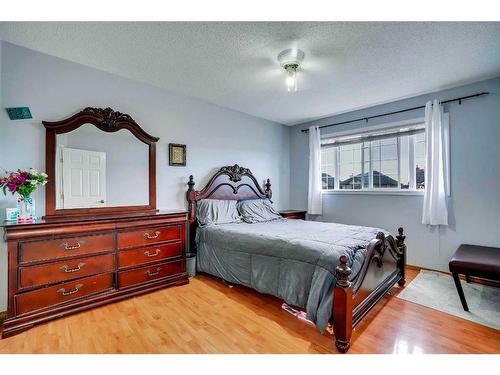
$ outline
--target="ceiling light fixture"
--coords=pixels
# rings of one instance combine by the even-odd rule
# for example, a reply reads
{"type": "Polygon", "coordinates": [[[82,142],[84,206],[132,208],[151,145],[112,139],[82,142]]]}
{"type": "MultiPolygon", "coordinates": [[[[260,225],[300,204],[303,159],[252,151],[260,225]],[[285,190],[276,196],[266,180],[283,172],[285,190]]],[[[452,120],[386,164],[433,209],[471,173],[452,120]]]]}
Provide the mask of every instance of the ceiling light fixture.
{"type": "Polygon", "coordinates": [[[302,50],[298,49],[288,49],[281,52],[278,56],[278,60],[281,66],[286,72],[287,75],[286,82],[288,92],[297,92],[297,71],[301,63],[304,58],[305,54],[302,50]]]}

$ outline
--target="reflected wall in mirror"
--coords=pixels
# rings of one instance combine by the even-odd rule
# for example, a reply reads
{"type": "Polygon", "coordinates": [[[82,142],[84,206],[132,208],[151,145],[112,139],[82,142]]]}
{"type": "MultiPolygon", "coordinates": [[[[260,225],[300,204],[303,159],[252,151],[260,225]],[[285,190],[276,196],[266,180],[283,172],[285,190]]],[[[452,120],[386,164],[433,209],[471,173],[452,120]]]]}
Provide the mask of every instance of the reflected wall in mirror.
{"type": "Polygon", "coordinates": [[[125,129],[112,133],[103,132],[92,124],[84,124],[79,128],[67,133],[56,135],[56,209],[64,209],[124,206],[149,204],[149,149],[148,145],[137,140],[131,132],[125,129]]]}
{"type": "Polygon", "coordinates": [[[156,142],[160,139],[150,135],[141,128],[130,115],[109,109],[88,107],[74,115],[63,120],[54,122],[43,121],[46,131],[46,167],[49,177],[45,193],[45,218],[105,215],[128,215],[132,213],[150,213],[156,211],[156,142]]]}

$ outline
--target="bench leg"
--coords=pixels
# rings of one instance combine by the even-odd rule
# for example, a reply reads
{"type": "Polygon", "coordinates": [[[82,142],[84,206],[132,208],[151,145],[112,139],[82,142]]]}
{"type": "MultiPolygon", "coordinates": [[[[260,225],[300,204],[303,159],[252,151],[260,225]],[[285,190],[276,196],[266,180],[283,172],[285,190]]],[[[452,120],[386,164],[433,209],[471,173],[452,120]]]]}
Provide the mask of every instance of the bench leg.
{"type": "Polygon", "coordinates": [[[461,302],[465,311],[469,311],[468,307],[463,291],[458,274],[458,273],[453,272],[453,277],[461,302]]]}
{"type": "Polygon", "coordinates": [[[467,273],[467,275],[465,275],[466,282],[469,283],[470,283],[470,277],[467,273]]]}

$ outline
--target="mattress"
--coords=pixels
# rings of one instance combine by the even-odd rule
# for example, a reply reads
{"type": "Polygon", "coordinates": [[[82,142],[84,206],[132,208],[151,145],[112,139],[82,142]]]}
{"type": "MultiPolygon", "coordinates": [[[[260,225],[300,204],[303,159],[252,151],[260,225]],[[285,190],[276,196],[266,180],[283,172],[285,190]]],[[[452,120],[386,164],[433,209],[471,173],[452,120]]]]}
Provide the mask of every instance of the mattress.
{"type": "Polygon", "coordinates": [[[338,264],[341,255],[346,255],[352,271],[351,278],[355,277],[360,270],[365,258],[367,245],[379,232],[390,233],[378,228],[299,220],[280,219],[268,222],[250,224],[244,223],[213,225],[198,228],[196,236],[197,254],[197,270],[211,274],[232,283],[244,285],[260,292],[270,294],[280,298],[289,304],[306,309],[308,319],[314,322],[321,332],[325,330],[332,314],[333,290],[335,283],[335,268],[338,264]]]}

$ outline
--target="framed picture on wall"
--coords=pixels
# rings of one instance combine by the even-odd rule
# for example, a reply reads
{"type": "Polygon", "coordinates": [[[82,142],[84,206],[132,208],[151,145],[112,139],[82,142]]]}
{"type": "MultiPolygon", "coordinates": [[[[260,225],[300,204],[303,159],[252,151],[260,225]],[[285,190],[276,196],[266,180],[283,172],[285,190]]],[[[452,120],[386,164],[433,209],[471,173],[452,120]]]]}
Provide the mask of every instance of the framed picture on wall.
{"type": "Polygon", "coordinates": [[[172,166],[186,166],[186,145],[169,143],[169,165],[172,166]]]}

